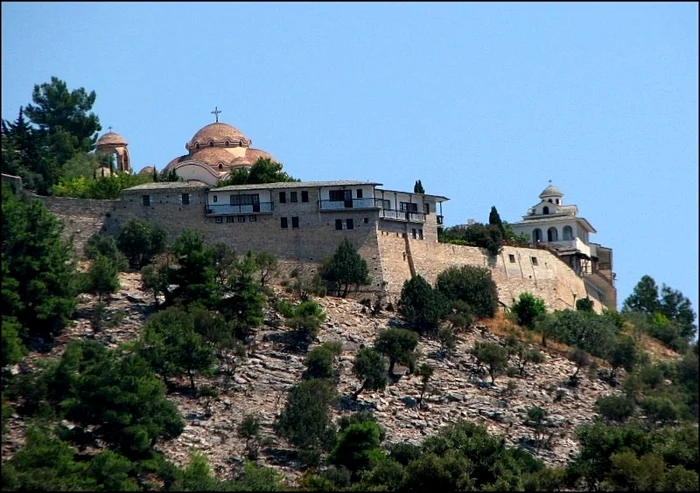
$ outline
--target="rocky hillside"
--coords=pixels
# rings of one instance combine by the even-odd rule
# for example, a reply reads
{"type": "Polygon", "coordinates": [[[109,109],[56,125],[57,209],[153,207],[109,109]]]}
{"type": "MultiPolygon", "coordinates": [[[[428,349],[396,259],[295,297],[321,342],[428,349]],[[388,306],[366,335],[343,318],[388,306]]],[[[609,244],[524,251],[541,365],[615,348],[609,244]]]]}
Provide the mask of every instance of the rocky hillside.
{"type": "MultiPolygon", "coordinates": [[[[563,464],[577,452],[573,431],[578,424],[592,420],[594,403],[599,396],[617,391],[601,380],[584,377],[577,388],[568,387],[565,380],[576,368],[556,348],[544,349],[545,359],[541,364],[529,366],[524,378],[500,376],[492,386],[487,375],[480,376],[467,350],[478,341],[503,341],[503,328],[478,326],[472,330],[460,333],[456,354],[448,359],[440,358],[438,341],[422,339],[419,344],[420,362],[428,362],[436,368],[422,408],[416,407],[421,388],[420,377],[405,374],[405,368],[397,366],[396,373],[402,375],[399,381],[380,392],[364,392],[356,402],[343,398],[335,417],[361,409],[372,410],[386,431],[386,443],[405,441],[417,443],[443,426],[460,419],[473,420],[485,424],[492,433],[504,435],[511,446],[526,442],[533,430],[524,424],[528,407],[539,406],[549,411],[549,428],[555,436],[553,449],[539,451],[538,456],[548,464],[563,464]]],[[[204,453],[218,476],[226,479],[243,459],[244,441],[236,437],[235,429],[245,413],[256,413],[261,417],[264,435],[274,438],[274,445],[261,450],[260,463],[282,469],[291,484],[301,474],[293,459],[292,448],[274,435],[272,428],[276,415],[284,406],[288,389],[300,379],[304,354],[291,351],[285,343],[283,318],[271,309],[266,312],[265,325],[257,331],[254,350],[239,368],[233,381],[198,379],[198,385],[210,384],[218,388],[220,395],[207,413],[205,403],[192,395],[183,381],[182,389],[171,392],[169,396],[178,406],[187,423],[185,430],[177,439],[159,446],[177,465],[187,462],[188,450],[195,449],[204,453]]],[[[16,371],[31,371],[40,359],[59,356],[71,338],[92,337],[111,347],[136,338],[151,309],[152,299],[139,289],[140,275],[136,273],[121,273],[121,290],[108,301],[108,317],[117,322],[95,334],[89,321],[97,300],[89,295],[82,295],[75,321],[61,336],[58,345],[48,354],[32,353],[16,371]]],[[[354,356],[361,345],[371,345],[379,329],[398,323],[391,312],[375,317],[366,314],[363,305],[353,300],[326,297],[319,300],[327,315],[317,343],[328,341],[342,341],[339,391],[347,396],[360,386],[351,371],[354,356]]],[[[15,413],[8,423],[10,431],[3,444],[3,461],[21,446],[23,423],[15,413]]],[[[285,296],[280,288],[275,288],[279,296],[285,296]]]]}

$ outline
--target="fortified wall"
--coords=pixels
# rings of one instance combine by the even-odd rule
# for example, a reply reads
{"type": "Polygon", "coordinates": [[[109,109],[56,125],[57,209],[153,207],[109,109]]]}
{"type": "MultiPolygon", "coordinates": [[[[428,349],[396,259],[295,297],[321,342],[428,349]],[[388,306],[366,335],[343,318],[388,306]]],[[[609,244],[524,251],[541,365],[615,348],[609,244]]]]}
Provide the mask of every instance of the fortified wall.
{"type": "Polygon", "coordinates": [[[529,248],[503,247],[501,253],[495,257],[490,256],[481,248],[449,244],[420,242],[409,238],[398,238],[393,235],[378,235],[386,291],[392,296],[399,297],[403,282],[411,278],[412,270],[434,285],[439,273],[451,266],[471,265],[490,269],[493,278],[497,285],[499,300],[504,306],[511,306],[521,293],[526,291],[543,298],[549,310],[558,309],[575,308],[575,300],[589,296],[593,301],[596,311],[602,310],[602,304],[593,292],[588,291],[582,278],[550,251],[529,248]]]}
{"type": "Polygon", "coordinates": [[[362,288],[362,292],[384,293],[392,302],[398,300],[404,282],[417,273],[433,285],[439,273],[451,266],[469,265],[489,268],[497,285],[500,303],[509,307],[521,292],[528,291],[544,299],[549,309],[575,308],[575,300],[588,296],[593,300],[595,310],[600,311],[603,305],[594,290],[588,290],[583,279],[553,253],[541,249],[504,247],[498,256],[492,257],[480,248],[418,240],[403,232],[382,230],[376,221],[364,222],[364,212],[350,213],[357,227],[352,230],[335,230],[332,226],[333,216],[318,212],[313,199],[308,203],[287,204],[267,215],[260,215],[252,223],[248,217],[242,222],[235,215],[230,222],[216,222],[216,218],[205,216],[206,189],[203,185],[200,189],[189,184],[172,183],[165,191],[151,195],[151,205],[145,206],[140,202],[141,194],[123,194],[120,200],[92,200],[30,195],[41,200],[64,224],[64,239],[73,241],[78,255],[82,255],[85,243],[90,236],[99,231],[117,234],[129,219],[138,218],[162,226],[167,232],[171,243],[185,228],[201,231],[209,243],[223,242],[240,254],[249,250],[266,251],[277,256],[283,268],[312,272],[323,258],[332,255],[343,238],[348,238],[367,262],[370,271],[371,285],[362,288]],[[300,228],[280,229],[280,216],[300,216],[300,228]],[[176,197],[183,191],[189,193],[189,204],[185,205],[176,197]]]}

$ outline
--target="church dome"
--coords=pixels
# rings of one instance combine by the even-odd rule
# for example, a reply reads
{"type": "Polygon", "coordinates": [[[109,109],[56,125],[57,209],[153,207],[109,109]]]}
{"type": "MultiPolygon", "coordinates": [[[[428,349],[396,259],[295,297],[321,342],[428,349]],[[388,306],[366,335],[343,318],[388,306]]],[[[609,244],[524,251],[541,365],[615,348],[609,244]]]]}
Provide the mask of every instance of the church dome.
{"type": "Polygon", "coordinates": [[[127,144],[124,138],[120,135],[114,132],[110,131],[99,138],[96,143],[97,146],[105,145],[116,146],[126,146],[127,144]]]}
{"type": "Polygon", "coordinates": [[[157,172],[154,166],[146,166],[138,172],[137,175],[142,176],[152,175],[157,172]]]}
{"type": "Polygon", "coordinates": [[[224,170],[229,168],[237,158],[228,151],[219,147],[206,147],[198,150],[185,157],[184,159],[180,159],[180,162],[187,161],[195,161],[209,166],[213,169],[224,170]]]}
{"type": "Polygon", "coordinates": [[[558,189],[550,184],[545,188],[539,196],[539,198],[543,199],[549,197],[557,197],[561,198],[564,194],[558,189]]]}
{"type": "Polygon", "coordinates": [[[198,131],[185,146],[190,153],[205,147],[222,146],[238,146],[247,147],[251,144],[251,140],[246,137],[241,131],[230,125],[218,122],[207,125],[198,131]]]}

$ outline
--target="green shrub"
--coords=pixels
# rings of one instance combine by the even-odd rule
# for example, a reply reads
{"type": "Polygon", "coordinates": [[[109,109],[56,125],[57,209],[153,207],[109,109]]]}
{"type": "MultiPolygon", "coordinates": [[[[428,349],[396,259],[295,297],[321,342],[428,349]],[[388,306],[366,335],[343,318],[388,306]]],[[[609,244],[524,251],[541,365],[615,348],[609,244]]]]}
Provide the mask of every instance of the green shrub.
{"type": "Polygon", "coordinates": [[[459,300],[466,304],[468,313],[478,318],[493,317],[498,306],[498,295],[496,285],[492,278],[490,270],[486,268],[470,266],[463,266],[459,267],[451,267],[442,272],[437,277],[435,289],[451,302],[459,300]]]}
{"type": "Polygon", "coordinates": [[[513,305],[512,310],[516,315],[517,323],[524,327],[533,328],[536,321],[546,314],[546,308],[544,299],[533,295],[528,292],[521,293],[517,302],[513,305]]]}

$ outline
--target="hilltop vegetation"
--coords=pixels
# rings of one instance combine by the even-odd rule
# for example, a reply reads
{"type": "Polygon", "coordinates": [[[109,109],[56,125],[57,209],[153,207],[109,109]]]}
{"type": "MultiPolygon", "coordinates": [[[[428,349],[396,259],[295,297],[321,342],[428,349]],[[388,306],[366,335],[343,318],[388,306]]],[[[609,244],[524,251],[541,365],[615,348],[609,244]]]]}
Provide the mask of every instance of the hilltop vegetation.
{"type": "Polygon", "coordinates": [[[89,265],[80,272],[71,258],[71,248],[60,240],[60,225],[40,203],[3,189],[3,434],[23,432],[23,445],[3,456],[2,489],[143,490],[277,490],[295,488],[314,490],[462,491],[477,490],[696,490],[698,478],[698,354],[694,311],[683,294],[644,276],[620,312],[595,313],[584,300],[574,309],[548,313],[541,299],[524,292],[506,314],[499,313],[489,270],[466,266],[441,272],[434,287],[418,276],[406,282],[396,306],[380,300],[330,302],[324,291],[344,295],[365,280],[351,245],[343,244],[317,278],[279,273],[275,258],[263,252],[237,253],[222,244],[208,246],[196,232],[186,231],[170,245],[157,227],[133,220],[118,237],[97,235],[88,242],[89,265]],[[516,412],[479,409],[481,423],[465,412],[411,444],[386,440],[401,432],[389,417],[402,409],[378,410],[382,402],[401,402],[391,396],[415,379],[415,394],[400,397],[413,415],[431,414],[460,398],[444,390],[448,370],[474,383],[468,395],[497,395],[504,402],[520,387],[528,405],[516,412]],[[188,461],[176,460],[175,447],[193,421],[182,412],[182,405],[199,407],[198,420],[214,419],[213,412],[240,416],[232,430],[222,429],[222,440],[241,440],[245,445],[238,461],[211,469],[205,456],[192,452],[188,461]],[[225,407],[249,399],[240,368],[252,368],[255,361],[267,370],[286,373],[277,411],[225,407]],[[563,428],[548,408],[569,395],[584,400],[593,387],[607,389],[572,433],[577,445],[562,462],[553,462],[563,428]],[[116,342],[109,336],[125,322],[108,305],[127,269],[140,280],[144,294],[142,320],[129,338],[116,342]],[[369,327],[361,338],[333,339],[328,311],[336,302],[361,307],[369,327]],[[675,358],[658,360],[641,342],[649,336],[675,350],[675,358]],[[548,378],[555,396],[549,401],[533,400],[533,382],[548,378]],[[547,374],[539,368],[559,360],[562,353],[569,358],[568,373],[547,374]],[[89,335],[75,336],[70,320],[89,316],[89,335]],[[491,424],[506,424],[505,435],[493,434],[491,424]],[[92,301],[87,315],[75,312],[87,299],[92,301]],[[283,363],[275,365],[260,353],[263,349],[283,363]],[[530,433],[511,437],[510,427],[530,433]],[[292,458],[280,463],[280,449],[292,458]],[[270,280],[282,279],[286,289],[270,280]]]}
{"type": "MultiPolygon", "coordinates": [[[[180,181],[174,170],[141,175],[116,169],[113,154],[94,153],[98,134],[102,129],[99,118],[92,110],[97,94],[81,87],[70,91],[66,82],[55,76],[49,82],[34,85],[31,103],[19,108],[18,115],[14,121],[3,120],[1,125],[2,153],[1,167],[3,173],[21,177],[25,187],[39,194],[88,199],[117,199],[122,189],[155,181],[180,181]]],[[[261,158],[249,169],[236,169],[228,180],[220,182],[219,186],[226,185],[267,183],[285,181],[300,181],[283,172],[282,165],[267,158],[261,158]]]]}

